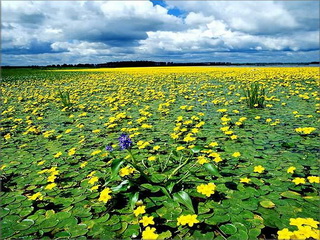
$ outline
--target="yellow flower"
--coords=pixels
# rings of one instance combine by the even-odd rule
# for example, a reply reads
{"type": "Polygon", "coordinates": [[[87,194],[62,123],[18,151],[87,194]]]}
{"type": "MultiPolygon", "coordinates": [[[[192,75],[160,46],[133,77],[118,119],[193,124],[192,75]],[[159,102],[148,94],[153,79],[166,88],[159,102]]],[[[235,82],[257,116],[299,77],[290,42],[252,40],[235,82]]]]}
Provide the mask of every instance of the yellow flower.
{"type": "MultiPolygon", "coordinates": [[[[298,235],[303,235],[304,238],[302,239],[306,239],[311,237],[315,234],[314,233],[313,229],[309,226],[298,226],[298,231],[296,231],[300,234],[298,235]]],[[[314,239],[318,239],[317,238],[319,239],[319,236],[318,236],[314,239]]]]}
{"type": "Polygon", "coordinates": [[[8,166],[6,165],[2,165],[0,168],[0,170],[2,170],[6,167],[8,166]]]}
{"type": "Polygon", "coordinates": [[[112,192],[110,188],[106,188],[100,193],[100,197],[99,197],[98,201],[103,201],[101,202],[107,203],[112,197],[108,194],[112,192]]]}
{"type": "Polygon", "coordinates": [[[67,129],[65,132],[66,134],[71,132],[73,129],[67,129]]]}
{"type": "Polygon", "coordinates": [[[272,120],[273,119],[269,118],[267,119],[266,120],[267,124],[268,123],[272,121],[272,120]]]}
{"type": "Polygon", "coordinates": [[[178,151],[185,149],[185,147],[183,146],[179,146],[175,149],[178,151]]]}
{"type": "Polygon", "coordinates": [[[262,118],[260,116],[256,116],[254,119],[258,120],[262,118]]]}
{"type": "Polygon", "coordinates": [[[96,150],[92,152],[91,155],[93,156],[98,154],[102,152],[101,150],[96,150]]]}
{"type": "Polygon", "coordinates": [[[192,134],[188,134],[184,137],[183,141],[187,142],[191,142],[196,140],[195,136],[194,138],[192,134]]]}
{"type": "Polygon", "coordinates": [[[207,196],[208,197],[210,197],[213,193],[214,195],[215,188],[216,190],[216,185],[213,183],[209,183],[207,184],[202,184],[198,186],[197,187],[197,192],[198,192],[207,196]]]}
{"type": "Polygon", "coordinates": [[[70,156],[73,156],[75,154],[76,150],[76,148],[71,148],[68,152],[69,157],[70,156]]]}
{"type": "Polygon", "coordinates": [[[147,217],[148,216],[143,216],[141,220],[140,219],[139,223],[142,223],[144,227],[145,227],[150,224],[150,225],[154,225],[155,224],[153,220],[154,218],[153,216],[147,217]]]}
{"type": "Polygon", "coordinates": [[[92,133],[98,133],[102,131],[99,129],[95,129],[97,130],[92,130],[92,133]]]}
{"type": "Polygon", "coordinates": [[[221,157],[219,156],[216,157],[212,160],[217,163],[221,162],[222,161],[223,161],[221,157]]]}
{"type": "Polygon", "coordinates": [[[89,163],[86,161],[80,164],[80,168],[83,168],[89,163]]]}
{"type": "Polygon", "coordinates": [[[56,176],[54,175],[50,175],[47,179],[48,182],[54,182],[56,178],[56,176]]]}
{"type": "Polygon", "coordinates": [[[235,152],[231,155],[234,157],[238,157],[241,156],[241,153],[239,152],[235,152]]]}
{"type": "Polygon", "coordinates": [[[137,216],[146,212],[145,210],[146,206],[140,206],[138,207],[133,211],[135,216],[137,217],[137,216]]]}
{"type": "Polygon", "coordinates": [[[177,223],[178,227],[180,225],[184,226],[182,225],[187,225],[188,223],[189,227],[192,227],[195,223],[199,223],[200,222],[196,219],[197,217],[197,215],[196,214],[192,215],[188,214],[190,215],[181,215],[181,216],[177,218],[177,223]]]}
{"type": "Polygon", "coordinates": [[[290,219],[290,223],[288,224],[295,226],[300,226],[304,224],[305,222],[303,218],[290,218],[289,221],[290,219]]]}
{"type": "Polygon", "coordinates": [[[154,146],[153,149],[154,150],[156,151],[160,149],[160,146],[154,146]]]}
{"type": "Polygon", "coordinates": [[[314,228],[317,228],[319,223],[319,221],[317,221],[312,218],[305,218],[304,220],[304,224],[310,226],[314,228]]]}
{"type": "Polygon", "coordinates": [[[43,165],[45,162],[45,160],[41,161],[36,165],[43,165]]]}
{"type": "Polygon", "coordinates": [[[197,163],[201,164],[202,165],[205,163],[209,163],[208,159],[204,156],[198,156],[197,159],[197,163]]]}
{"type": "Polygon", "coordinates": [[[320,182],[320,178],[317,176],[311,176],[307,177],[307,178],[310,183],[319,183],[320,182]]]}
{"type": "Polygon", "coordinates": [[[300,178],[298,177],[292,180],[292,182],[293,182],[297,185],[301,184],[305,184],[306,183],[304,178],[300,178]]]}
{"type": "Polygon", "coordinates": [[[88,182],[89,184],[93,185],[100,180],[99,179],[99,178],[95,176],[91,178],[88,182]]]}
{"type": "Polygon", "coordinates": [[[100,185],[97,185],[92,187],[91,186],[90,190],[93,191],[98,189],[100,185]]]}
{"type": "Polygon", "coordinates": [[[38,200],[36,199],[43,200],[43,194],[42,196],[41,192],[38,192],[36,193],[31,196],[26,196],[29,198],[27,199],[34,200],[38,200]]]}
{"type": "Polygon", "coordinates": [[[303,128],[297,128],[294,130],[298,133],[305,134],[309,134],[316,130],[316,128],[312,127],[305,127],[303,128]]]}
{"type": "Polygon", "coordinates": [[[218,143],[216,142],[212,142],[208,145],[211,147],[215,147],[218,146],[218,143]]]}
{"type": "Polygon", "coordinates": [[[156,157],[155,156],[152,156],[148,157],[148,160],[151,161],[155,161],[156,159],[156,157]]]}
{"type": "Polygon", "coordinates": [[[88,175],[86,176],[88,177],[92,177],[96,172],[97,171],[93,171],[88,175]]]}
{"type": "Polygon", "coordinates": [[[249,183],[251,180],[250,179],[246,177],[247,178],[240,178],[240,182],[243,183],[249,183]]]}
{"type": "Polygon", "coordinates": [[[59,152],[55,154],[54,157],[55,158],[57,158],[61,156],[62,154],[62,152],[59,152]]]}
{"type": "Polygon", "coordinates": [[[4,137],[6,141],[10,139],[11,137],[10,133],[9,133],[4,136],[4,137]]]}
{"type": "Polygon", "coordinates": [[[154,228],[147,227],[142,233],[142,239],[145,240],[155,240],[157,239],[159,235],[155,233],[156,229],[154,228]]]}
{"type": "Polygon", "coordinates": [[[254,172],[260,173],[264,172],[265,168],[260,165],[259,166],[255,166],[254,168],[254,172]]]}
{"type": "Polygon", "coordinates": [[[293,237],[293,232],[291,232],[286,228],[283,229],[277,232],[278,236],[278,239],[281,240],[286,240],[291,238],[292,235],[293,237]]]}
{"type": "Polygon", "coordinates": [[[292,166],[287,169],[287,173],[289,173],[293,174],[296,169],[297,168],[292,166]]]}
{"type": "Polygon", "coordinates": [[[239,137],[236,135],[232,135],[230,138],[233,140],[237,139],[239,137]]]}
{"type": "Polygon", "coordinates": [[[57,186],[57,184],[55,183],[50,183],[52,184],[48,184],[45,188],[46,190],[50,190],[57,186]]]}
{"type": "Polygon", "coordinates": [[[125,167],[120,169],[119,171],[119,175],[122,177],[132,174],[135,170],[134,168],[131,168],[128,166],[125,167]]]}

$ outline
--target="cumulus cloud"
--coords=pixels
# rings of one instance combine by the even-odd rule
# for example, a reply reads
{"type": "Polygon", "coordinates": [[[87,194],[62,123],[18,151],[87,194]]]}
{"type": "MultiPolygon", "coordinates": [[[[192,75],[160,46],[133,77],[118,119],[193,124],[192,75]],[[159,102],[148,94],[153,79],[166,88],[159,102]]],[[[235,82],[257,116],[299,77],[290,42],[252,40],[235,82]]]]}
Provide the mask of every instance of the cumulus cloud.
{"type": "Polygon", "coordinates": [[[8,1],[2,2],[2,21],[1,25],[2,31],[1,41],[2,45],[2,64],[21,65],[89,62],[95,63],[111,61],[132,60],[180,61],[210,61],[255,62],[263,59],[273,61],[281,60],[287,62],[297,58],[301,61],[310,61],[318,59],[316,54],[319,50],[319,2],[313,1],[174,1],[162,2],[161,6],[150,1],[8,1]]]}

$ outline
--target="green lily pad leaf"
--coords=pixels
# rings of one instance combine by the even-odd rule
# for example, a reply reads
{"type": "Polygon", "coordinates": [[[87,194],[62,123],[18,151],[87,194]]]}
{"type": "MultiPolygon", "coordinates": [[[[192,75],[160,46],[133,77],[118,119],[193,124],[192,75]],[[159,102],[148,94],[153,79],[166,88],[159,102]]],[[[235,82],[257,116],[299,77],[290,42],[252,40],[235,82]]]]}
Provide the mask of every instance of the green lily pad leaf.
{"type": "Polygon", "coordinates": [[[196,146],[194,147],[190,150],[194,153],[198,153],[204,148],[200,146],[196,146]]]}
{"type": "Polygon", "coordinates": [[[132,224],[134,225],[129,225],[127,229],[126,230],[123,235],[124,237],[135,238],[139,235],[139,225],[137,224],[132,224]]]}
{"type": "Polygon", "coordinates": [[[263,200],[265,201],[261,201],[260,204],[262,207],[267,208],[274,208],[275,206],[275,205],[272,201],[268,200],[263,200]]]}
{"type": "Polygon", "coordinates": [[[57,239],[62,238],[70,238],[71,236],[72,235],[68,232],[65,231],[57,233],[54,235],[56,240],[57,237],[57,239]]]}
{"type": "Polygon", "coordinates": [[[2,205],[10,204],[10,203],[14,202],[16,198],[14,197],[2,197],[1,202],[2,205]]]}
{"type": "Polygon", "coordinates": [[[237,233],[229,237],[228,240],[240,240],[238,239],[244,240],[248,240],[249,238],[249,237],[246,231],[241,230],[240,229],[237,233]]]}
{"type": "Polygon", "coordinates": [[[123,222],[122,220],[121,224],[121,228],[117,231],[117,234],[121,234],[127,229],[128,225],[128,223],[127,222],[123,222]]]}
{"type": "Polygon", "coordinates": [[[194,230],[193,236],[192,234],[193,239],[215,239],[217,238],[214,238],[214,234],[213,232],[201,233],[201,231],[197,230],[195,232],[194,230]]]}
{"type": "Polygon", "coordinates": [[[114,225],[120,222],[120,218],[116,215],[113,215],[109,220],[105,222],[105,224],[110,225],[114,225]]]}
{"type": "Polygon", "coordinates": [[[14,229],[20,231],[28,229],[33,225],[34,225],[35,222],[31,219],[25,219],[23,220],[19,223],[14,226],[16,228],[14,229]]]}
{"type": "Polygon", "coordinates": [[[205,224],[206,223],[210,225],[216,225],[220,223],[228,222],[230,220],[230,216],[226,215],[215,215],[205,220],[205,224]]]}
{"type": "Polygon", "coordinates": [[[168,230],[168,231],[163,232],[159,234],[158,239],[162,240],[163,238],[163,240],[166,239],[170,239],[172,235],[171,231],[168,230]]]}
{"type": "Polygon", "coordinates": [[[224,225],[223,225],[219,227],[221,230],[222,231],[226,234],[231,235],[235,234],[237,231],[237,227],[236,229],[235,225],[231,224],[226,224],[224,225]]]}
{"type": "Polygon", "coordinates": [[[181,191],[179,192],[174,194],[173,197],[174,200],[177,201],[182,204],[185,205],[188,209],[194,213],[195,213],[195,212],[192,201],[189,195],[185,191],[181,191]]]}
{"type": "Polygon", "coordinates": [[[72,226],[77,224],[78,220],[74,217],[71,217],[61,220],[57,226],[59,228],[63,228],[72,226]]]}
{"type": "Polygon", "coordinates": [[[72,238],[73,238],[85,235],[88,231],[87,226],[86,224],[80,224],[70,227],[69,231],[70,233],[72,238]]]}
{"type": "Polygon", "coordinates": [[[61,220],[69,218],[71,215],[71,213],[69,212],[58,212],[55,214],[55,218],[58,220],[61,220]]]}
{"type": "Polygon", "coordinates": [[[249,235],[249,239],[255,239],[260,235],[261,231],[261,229],[255,228],[254,229],[250,229],[248,235],[249,235]]]}
{"type": "Polygon", "coordinates": [[[16,230],[14,230],[11,226],[5,227],[2,225],[1,228],[1,238],[5,239],[9,238],[14,235],[16,230]]]}
{"type": "Polygon", "coordinates": [[[24,217],[30,214],[34,209],[34,207],[25,207],[27,208],[23,208],[19,213],[20,216],[23,217],[24,217]]]}
{"type": "Polygon", "coordinates": [[[54,214],[55,216],[55,211],[53,210],[48,210],[47,212],[46,210],[45,217],[47,218],[51,218],[54,214]]]}
{"type": "Polygon", "coordinates": [[[10,213],[10,209],[6,207],[2,209],[0,209],[0,217],[2,218],[10,213]]]}
{"type": "Polygon", "coordinates": [[[206,163],[202,165],[204,166],[204,167],[211,175],[216,176],[221,176],[217,168],[214,164],[208,163],[206,163]]]}
{"type": "Polygon", "coordinates": [[[300,199],[301,197],[302,196],[298,193],[293,191],[285,191],[287,192],[283,192],[280,194],[282,197],[294,199],[300,199]]]}
{"type": "Polygon", "coordinates": [[[50,228],[54,228],[59,222],[59,220],[52,218],[48,218],[50,219],[46,219],[38,226],[42,229],[50,228]]]}

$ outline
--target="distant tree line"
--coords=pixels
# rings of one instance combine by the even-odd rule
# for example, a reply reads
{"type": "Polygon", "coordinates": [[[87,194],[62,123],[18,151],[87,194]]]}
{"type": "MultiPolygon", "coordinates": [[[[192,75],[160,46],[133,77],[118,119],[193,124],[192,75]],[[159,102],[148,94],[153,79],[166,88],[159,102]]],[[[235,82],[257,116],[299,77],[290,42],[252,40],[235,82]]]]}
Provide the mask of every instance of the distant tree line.
{"type": "Polygon", "coordinates": [[[276,63],[242,63],[220,62],[200,62],[182,63],[166,62],[144,61],[119,61],[115,62],[111,62],[96,64],[56,64],[44,66],[33,65],[31,66],[3,66],[2,68],[41,68],[108,68],[131,67],[144,67],[167,66],[262,66],[283,65],[309,65],[320,64],[320,62],[316,61],[305,63],[301,62],[295,63],[280,63],[282,62],[276,63]]]}

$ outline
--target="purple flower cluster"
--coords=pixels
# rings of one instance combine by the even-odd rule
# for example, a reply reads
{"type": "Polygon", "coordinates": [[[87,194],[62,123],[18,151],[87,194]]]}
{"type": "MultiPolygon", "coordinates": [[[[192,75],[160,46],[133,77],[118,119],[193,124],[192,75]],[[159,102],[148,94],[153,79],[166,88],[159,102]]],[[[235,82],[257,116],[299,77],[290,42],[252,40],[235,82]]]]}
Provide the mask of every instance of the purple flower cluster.
{"type": "Polygon", "coordinates": [[[106,146],[105,149],[110,152],[114,151],[113,150],[112,146],[106,146]]]}
{"type": "Polygon", "coordinates": [[[121,150],[129,149],[132,145],[132,141],[129,136],[129,135],[123,133],[118,139],[119,141],[119,145],[121,150]]]}

